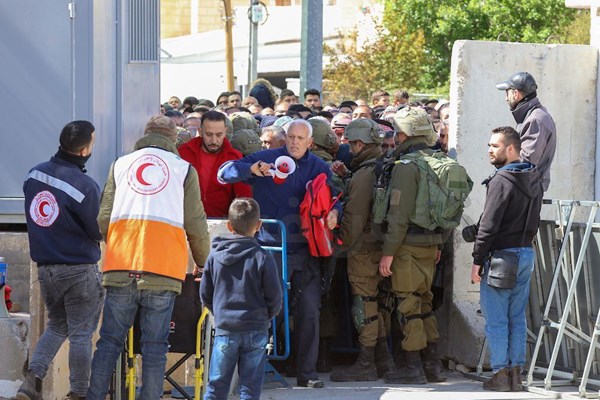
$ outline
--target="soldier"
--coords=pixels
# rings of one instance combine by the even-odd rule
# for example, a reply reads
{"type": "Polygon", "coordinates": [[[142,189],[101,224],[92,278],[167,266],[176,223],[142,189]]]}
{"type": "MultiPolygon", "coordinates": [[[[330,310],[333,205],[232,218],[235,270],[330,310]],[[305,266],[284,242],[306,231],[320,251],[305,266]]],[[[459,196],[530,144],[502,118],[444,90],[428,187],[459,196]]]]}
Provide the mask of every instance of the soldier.
{"type": "Polygon", "coordinates": [[[384,377],[386,383],[420,384],[445,381],[446,377],[437,353],[437,342],[439,338],[436,319],[432,311],[432,295],[431,288],[435,265],[439,260],[445,236],[441,229],[429,230],[411,223],[411,217],[417,206],[417,191],[421,183],[419,168],[416,163],[400,157],[406,154],[421,151],[427,154],[434,153],[429,148],[435,141],[437,136],[426,112],[421,109],[406,107],[397,112],[393,119],[398,145],[393,155],[399,159],[392,171],[390,183],[391,191],[387,216],[388,227],[384,236],[383,253],[379,265],[379,272],[384,277],[391,276],[392,290],[396,298],[397,310],[403,333],[402,348],[405,352],[406,364],[402,368],[387,373],[384,377]],[[420,358],[423,350],[423,364],[420,358]]]}
{"type": "Polygon", "coordinates": [[[350,172],[346,170],[338,173],[351,177],[348,187],[348,194],[341,226],[341,237],[344,249],[348,250],[348,275],[353,296],[352,315],[355,326],[359,334],[360,353],[354,365],[345,369],[334,371],[329,378],[333,381],[374,381],[394,368],[394,363],[388,350],[386,337],[385,320],[389,318],[389,312],[385,312],[378,304],[378,285],[381,279],[378,273],[378,266],[381,255],[381,242],[374,237],[371,225],[372,191],[367,188],[373,188],[375,177],[374,172],[376,159],[382,155],[381,149],[384,133],[377,123],[368,119],[356,119],[347,126],[345,133],[349,141],[351,152],[354,157],[351,163],[350,172]]]}

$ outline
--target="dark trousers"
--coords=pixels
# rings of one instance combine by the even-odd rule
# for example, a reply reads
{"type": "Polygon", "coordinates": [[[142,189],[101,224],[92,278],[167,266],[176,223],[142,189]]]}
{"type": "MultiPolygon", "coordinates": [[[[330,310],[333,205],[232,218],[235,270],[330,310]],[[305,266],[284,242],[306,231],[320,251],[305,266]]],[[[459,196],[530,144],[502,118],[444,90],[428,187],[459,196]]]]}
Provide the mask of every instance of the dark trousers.
{"type": "MultiPolygon", "coordinates": [[[[291,290],[289,298],[290,304],[290,311],[293,316],[293,335],[292,350],[296,355],[297,380],[300,381],[319,378],[316,367],[319,343],[319,319],[321,303],[321,273],[317,259],[310,256],[307,248],[287,254],[288,276],[291,282],[291,290]]],[[[274,254],[279,265],[281,265],[280,254],[274,254]]]]}

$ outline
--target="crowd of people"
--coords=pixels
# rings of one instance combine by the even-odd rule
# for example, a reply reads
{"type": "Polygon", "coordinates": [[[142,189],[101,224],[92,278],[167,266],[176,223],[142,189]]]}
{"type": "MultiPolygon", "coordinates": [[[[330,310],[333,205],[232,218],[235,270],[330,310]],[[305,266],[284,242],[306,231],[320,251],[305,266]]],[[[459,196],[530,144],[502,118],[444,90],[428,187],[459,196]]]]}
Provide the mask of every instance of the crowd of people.
{"type": "MultiPolygon", "coordinates": [[[[243,398],[260,398],[270,320],[281,312],[282,289],[277,275],[282,263],[282,254],[265,252],[261,246],[281,245],[282,235],[276,226],[261,225],[261,218],[282,220],[286,228],[291,313],[293,317],[292,351],[288,371],[301,387],[320,388],[325,385],[317,373],[331,370],[320,362],[327,353],[329,295],[324,295],[326,260],[311,256],[301,231],[300,208],[308,182],[325,173],[333,193],[343,193],[342,202],[335,203],[324,219],[328,230],[339,229],[336,256],[352,295],[350,315],[357,333],[358,357],[352,366],[333,370],[331,381],[372,381],[382,378],[388,383],[417,384],[446,381],[437,344],[439,340],[432,289],[441,252],[450,230],[417,226],[414,213],[423,211],[418,163],[403,156],[425,157],[448,152],[450,102],[443,100],[411,101],[407,91],[374,91],[370,102],[360,99],[322,105],[321,92],[309,88],[300,98],[287,88],[277,94],[269,82],[261,78],[252,84],[247,98],[236,91],[221,93],[215,101],[172,97],[161,106],[160,114],[151,118],[132,152],[117,159],[111,166],[103,193],[84,170],[97,136],[91,122],[74,120],[62,129],[57,155],[30,170],[24,188],[32,259],[37,263],[40,283],[49,314],[49,324],[24,370],[25,379],[16,398],[41,399],[41,382],[61,343],[70,339],[70,399],[105,399],[117,359],[136,314],[140,313],[142,367],[141,399],[158,399],[162,394],[171,313],[186,273],[189,247],[195,264],[194,272],[201,280],[201,299],[214,315],[216,332],[205,399],[225,399],[237,363],[243,398]],[[385,230],[376,232],[373,214],[373,190],[377,160],[393,159],[385,230]],[[206,217],[225,218],[232,235],[213,239],[211,249],[206,217]],[[275,163],[284,156],[295,162],[294,172],[281,181],[273,180],[275,163]],[[97,351],[92,358],[92,337],[104,303],[97,351]],[[101,240],[106,242],[102,273],[98,268],[101,240]]],[[[522,390],[520,378],[525,362],[525,307],[533,261],[532,239],[538,226],[542,192],[547,189],[557,139],[553,120],[537,98],[537,84],[529,73],[518,73],[499,85],[519,125],[492,130],[488,151],[495,173],[486,180],[488,195],[482,216],[476,227],[471,281],[481,283],[482,304],[491,351],[492,379],[483,387],[501,391],[522,390]],[[517,266],[514,286],[494,286],[490,263],[499,250],[508,250],[517,266]]]]}

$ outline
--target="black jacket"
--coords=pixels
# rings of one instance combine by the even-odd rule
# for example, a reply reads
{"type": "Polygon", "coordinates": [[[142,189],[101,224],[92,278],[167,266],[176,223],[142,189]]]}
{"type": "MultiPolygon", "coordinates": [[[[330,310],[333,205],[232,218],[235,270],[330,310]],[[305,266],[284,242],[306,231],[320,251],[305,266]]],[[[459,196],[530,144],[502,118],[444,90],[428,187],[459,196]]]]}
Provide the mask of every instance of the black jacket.
{"type": "Polygon", "coordinates": [[[100,189],[96,182],[83,172],[83,167],[70,162],[60,150],[50,161],[42,163],[31,169],[24,183],[25,207],[31,259],[40,264],[96,264],[101,257],[100,242],[102,238],[96,218],[98,214],[100,199],[100,189]]]}
{"type": "Polygon", "coordinates": [[[278,314],[282,306],[282,288],[275,260],[272,255],[260,247],[256,239],[238,235],[233,235],[225,237],[214,237],[211,252],[206,262],[200,288],[200,295],[203,303],[213,314],[215,319],[216,335],[223,334],[267,330],[271,319],[278,314]]]}
{"type": "Polygon", "coordinates": [[[484,209],[474,247],[473,256],[473,264],[482,265],[492,251],[508,248],[531,246],[532,241],[538,229],[543,192],[538,168],[529,163],[518,163],[509,164],[501,168],[497,172],[487,183],[487,194],[484,209]],[[526,221],[530,205],[529,219],[526,221]]]}

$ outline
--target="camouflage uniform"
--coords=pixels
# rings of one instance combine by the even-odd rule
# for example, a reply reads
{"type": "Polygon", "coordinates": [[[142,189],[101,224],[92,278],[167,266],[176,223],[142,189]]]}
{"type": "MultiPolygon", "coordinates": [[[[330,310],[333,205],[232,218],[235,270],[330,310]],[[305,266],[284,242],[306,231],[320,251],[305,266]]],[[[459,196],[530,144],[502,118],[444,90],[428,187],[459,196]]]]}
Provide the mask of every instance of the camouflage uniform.
{"type": "Polygon", "coordinates": [[[394,373],[385,374],[384,381],[392,383],[427,383],[423,366],[427,371],[427,377],[431,376],[430,381],[444,381],[443,368],[434,352],[439,336],[436,319],[432,310],[432,294],[431,289],[437,252],[442,247],[445,233],[438,229],[434,232],[410,223],[410,217],[415,208],[420,175],[418,167],[414,162],[401,159],[401,155],[418,151],[430,152],[428,139],[433,138],[433,128],[424,110],[407,107],[396,114],[394,120],[396,130],[407,134],[406,140],[397,147],[394,154],[400,160],[393,168],[389,186],[391,190],[387,220],[387,231],[384,236],[383,255],[394,257],[391,267],[392,274],[391,278],[392,290],[396,298],[396,307],[403,335],[402,348],[405,352],[407,365],[394,373]],[[422,365],[420,351],[425,351],[422,365]]]}
{"type": "Polygon", "coordinates": [[[378,285],[381,279],[378,273],[378,266],[381,256],[381,242],[374,237],[371,226],[372,193],[375,177],[374,172],[376,159],[382,155],[380,145],[384,133],[374,121],[366,119],[352,121],[345,130],[349,141],[362,141],[366,145],[353,158],[350,169],[352,173],[348,187],[347,200],[344,207],[344,214],[341,225],[341,237],[344,249],[348,250],[348,276],[353,296],[352,315],[355,326],[359,334],[360,354],[355,364],[349,368],[336,371],[330,375],[332,381],[374,381],[394,367],[387,345],[387,340],[386,321],[389,321],[389,311],[378,304],[378,285]]]}

